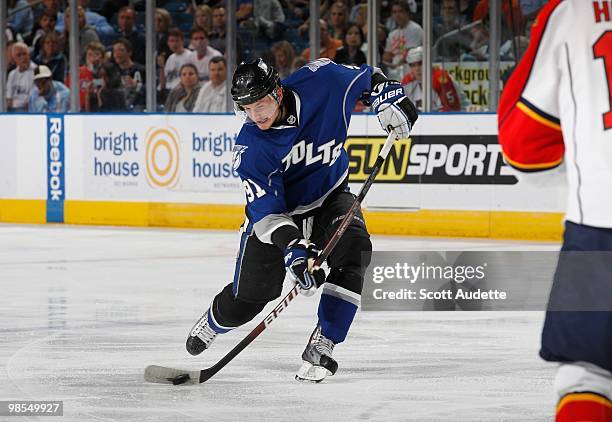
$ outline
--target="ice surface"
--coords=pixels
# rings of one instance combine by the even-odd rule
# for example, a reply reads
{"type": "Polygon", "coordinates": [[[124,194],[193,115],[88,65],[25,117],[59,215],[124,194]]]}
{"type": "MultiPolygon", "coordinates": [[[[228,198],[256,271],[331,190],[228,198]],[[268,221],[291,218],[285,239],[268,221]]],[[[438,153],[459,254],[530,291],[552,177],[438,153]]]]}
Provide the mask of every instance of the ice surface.
{"type": "MultiPolygon", "coordinates": [[[[336,375],[319,384],[301,384],[292,379],[301,362],[300,355],[315,324],[317,298],[300,297],[253,343],[217,375],[204,384],[176,386],[144,383],[143,372],[146,365],[155,364],[194,370],[210,366],[234,346],[264,315],[242,328],[218,338],[211,349],[198,357],[192,357],[184,350],[184,340],[193,323],[208,306],[213,296],[231,280],[238,238],[237,233],[185,230],[0,225],[0,400],[64,400],[64,421],[528,421],[551,421],[555,399],[550,388],[555,367],[540,360],[537,355],[543,312],[359,312],[347,340],[333,351],[341,367],[336,375]]],[[[492,241],[373,237],[375,250],[498,250],[555,250],[559,245],[492,241]]],[[[49,420],[31,416],[1,420],[49,420]]]]}

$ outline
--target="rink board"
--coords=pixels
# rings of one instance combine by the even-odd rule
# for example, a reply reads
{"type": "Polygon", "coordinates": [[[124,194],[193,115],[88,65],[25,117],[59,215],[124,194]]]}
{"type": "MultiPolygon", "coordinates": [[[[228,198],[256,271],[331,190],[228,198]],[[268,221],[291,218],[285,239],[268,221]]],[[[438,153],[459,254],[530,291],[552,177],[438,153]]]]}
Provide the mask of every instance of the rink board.
{"type": "MultiPolygon", "coordinates": [[[[3,157],[0,169],[0,222],[51,223],[233,229],[239,226],[244,216],[244,195],[241,181],[232,166],[233,147],[241,123],[234,115],[154,114],[1,115],[0,122],[3,157]]],[[[410,140],[398,141],[364,204],[370,232],[382,234],[559,240],[561,233],[562,212],[565,208],[566,190],[563,180],[551,187],[531,186],[518,181],[503,162],[496,136],[496,116],[491,114],[437,114],[421,116],[410,140]]],[[[369,173],[385,137],[374,115],[356,115],[352,117],[347,144],[351,186],[356,192],[369,173]]],[[[309,157],[316,159],[316,151],[309,157]]]]}

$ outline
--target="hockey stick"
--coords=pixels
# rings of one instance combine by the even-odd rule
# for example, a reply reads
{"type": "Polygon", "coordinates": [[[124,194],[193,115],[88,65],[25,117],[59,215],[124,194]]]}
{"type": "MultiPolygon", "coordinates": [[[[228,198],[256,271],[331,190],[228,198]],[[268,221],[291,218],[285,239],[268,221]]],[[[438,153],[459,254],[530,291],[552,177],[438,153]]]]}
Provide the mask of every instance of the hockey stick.
{"type": "MultiPolygon", "coordinates": [[[[145,380],[151,382],[177,385],[187,383],[194,384],[203,383],[212,377],[224,367],[253,341],[268,327],[299,293],[299,286],[297,283],[275,307],[248,335],[220,360],[211,367],[197,371],[189,371],[153,365],[148,366],[145,370],[145,380]]],[[[330,254],[350,224],[383,164],[395,140],[394,134],[391,130],[377,158],[372,171],[363,185],[358,195],[351,206],[340,225],[314,263],[314,267],[320,267],[330,254]]]]}

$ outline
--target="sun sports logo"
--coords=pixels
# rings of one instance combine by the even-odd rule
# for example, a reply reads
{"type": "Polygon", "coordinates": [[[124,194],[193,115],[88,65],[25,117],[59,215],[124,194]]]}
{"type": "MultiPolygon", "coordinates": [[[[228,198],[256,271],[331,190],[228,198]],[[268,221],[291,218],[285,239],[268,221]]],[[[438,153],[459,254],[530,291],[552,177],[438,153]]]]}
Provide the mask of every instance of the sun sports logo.
{"type": "MultiPolygon", "coordinates": [[[[518,182],[511,170],[503,161],[501,150],[496,136],[416,136],[395,142],[376,180],[377,183],[469,184],[497,184],[512,185],[518,182]]],[[[354,182],[365,181],[373,168],[377,157],[385,142],[385,138],[349,138],[345,144],[349,159],[349,181],[354,182]]]]}

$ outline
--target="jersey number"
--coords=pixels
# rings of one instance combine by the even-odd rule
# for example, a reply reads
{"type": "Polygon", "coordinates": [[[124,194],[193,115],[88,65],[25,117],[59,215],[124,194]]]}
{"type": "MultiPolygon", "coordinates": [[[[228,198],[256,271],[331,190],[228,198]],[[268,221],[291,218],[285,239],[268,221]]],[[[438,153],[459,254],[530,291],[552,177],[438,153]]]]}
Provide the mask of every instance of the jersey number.
{"type": "Polygon", "coordinates": [[[601,36],[593,46],[594,55],[596,59],[603,59],[605,69],[609,98],[611,109],[603,114],[604,128],[607,129],[612,129],[612,32],[608,30],[601,36]]]}
{"type": "Polygon", "coordinates": [[[260,198],[266,194],[266,193],[258,184],[254,182],[250,179],[245,179],[247,180],[243,180],[243,185],[244,185],[247,197],[247,200],[250,204],[255,198],[260,198]],[[253,187],[255,190],[254,192],[253,187]]]}

